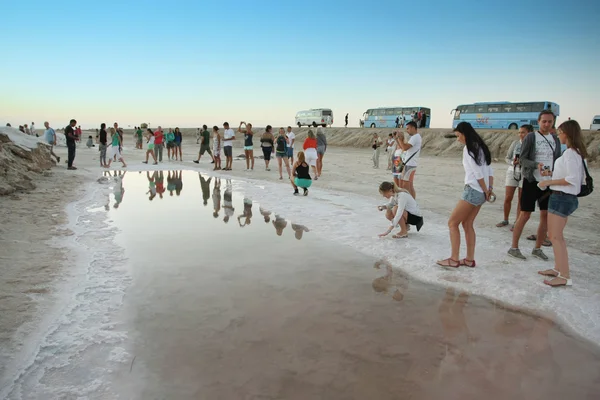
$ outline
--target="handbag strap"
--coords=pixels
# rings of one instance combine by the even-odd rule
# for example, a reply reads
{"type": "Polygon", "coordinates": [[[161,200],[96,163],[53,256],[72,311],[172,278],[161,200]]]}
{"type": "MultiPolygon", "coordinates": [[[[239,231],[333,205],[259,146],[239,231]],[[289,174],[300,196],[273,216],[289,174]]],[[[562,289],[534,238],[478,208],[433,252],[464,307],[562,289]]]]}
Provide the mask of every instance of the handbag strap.
{"type": "Polygon", "coordinates": [[[552,150],[553,152],[554,153],[556,149],[556,142],[554,147],[553,147],[548,139],[544,136],[547,136],[540,133],[541,135],[546,141],[552,150]]]}

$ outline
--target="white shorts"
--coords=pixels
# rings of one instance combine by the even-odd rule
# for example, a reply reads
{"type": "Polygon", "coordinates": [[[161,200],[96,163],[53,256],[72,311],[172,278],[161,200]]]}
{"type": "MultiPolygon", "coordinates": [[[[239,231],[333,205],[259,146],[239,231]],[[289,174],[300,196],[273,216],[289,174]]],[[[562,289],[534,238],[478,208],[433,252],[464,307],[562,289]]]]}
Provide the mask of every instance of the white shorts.
{"type": "Polygon", "coordinates": [[[121,154],[119,150],[119,146],[111,146],[110,153],[109,157],[111,158],[115,156],[119,159],[121,158],[121,154]]]}
{"type": "Polygon", "coordinates": [[[305,160],[308,165],[312,166],[316,166],[317,158],[318,158],[317,154],[317,150],[313,148],[309,148],[305,150],[305,160]]]}
{"type": "Polygon", "coordinates": [[[506,173],[505,184],[506,187],[518,187],[522,188],[523,182],[523,178],[521,178],[518,182],[514,177],[514,171],[512,167],[509,167],[506,173]]]}
{"type": "Polygon", "coordinates": [[[415,166],[411,166],[405,165],[402,174],[400,178],[403,181],[407,181],[412,182],[414,179],[414,175],[416,171],[417,167],[415,166]]]}

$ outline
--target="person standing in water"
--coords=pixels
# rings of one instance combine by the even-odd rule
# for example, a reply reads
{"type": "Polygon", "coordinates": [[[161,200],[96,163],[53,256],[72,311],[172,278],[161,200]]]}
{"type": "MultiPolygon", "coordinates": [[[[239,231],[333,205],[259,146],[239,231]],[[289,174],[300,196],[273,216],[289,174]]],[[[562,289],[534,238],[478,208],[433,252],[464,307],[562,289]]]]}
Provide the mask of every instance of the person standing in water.
{"type": "Polygon", "coordinates": [[[325,133],[323,127],[318,127],[316,136],[317,140],[317,151],[318,155],[317,164],[317,175],[315,179],[322,176],[323,159],[326,152],[327,146],[327,141],[325,133]]]}
{"type": "Polygon", "coordinates": [[[269,163],[270,165],[271,156],[274,150],[274,137],[272,133],[272,129],[271,125],[267,125],[264,132],[261,137],[260,141],[265,163],[265,170],[270,172],[269,163]]]}
{"type": "Polygon", "coordinates": [[[287,171],[288,176],[291,180],[291,174],[289,162],[287,154],[287,139],[284,128],[280,128],[278,136],[276,140],[276,155],[280,177],[279,179],[281,180],[283,179],[282,172],[282,162],[285,162],[285,166],[287,171]]]}
{"type": "Polygon", "coordinates": [[[122,163],[122,168],[126,168],[127,166],[122,156],[120,151],[121,141],[121,137],[117,131],[113,128],[110,128],[111,138],[111,150],[108,163],[104,168],[110,168],[112,162],[114,157],[122,163]]]}
{"type": "Polygon", "coordinates": [[[308,195],[308,188],[312,185],[312,180],[309,171],[309,166],[305,159],[305,155],[302,151],[298,153],[297,160],[292,169],[292,177],[294,177],[290,179],[292,185],[294,189],[294,196],[299,194],[298,188],[302,188],[304,197],[308,195]]]}
{"type": "Polygon", "coordinates": [[[476,241],[476,236],[473,224],[482,206],[493,194],[493,171],[491,167],[491,153],[483,140],[468,122],[460,122],[454,130],[458,141],[466,146],[463,149],[463,166],[465,171],[464,188],[462,199],[458,202],[449,219],[448,223],[451,245],[451,257],[436,262],[439,266],[456,268],[460,266],[475,267],[476,263],[474,258],[476,241]],[[465,235],[467,255],[463,260],[459,259],[460,245],[460,232],[459,227],[462,223],[465,235]]]}
{"type": "Polygon", "coordinates": [[[154,134],[151,129],[147,129],[147,136],[146,134],[147,144],[146,159],[142,162],[146,164],[148,163],[149,156],[151,155],[154,161],[154,165],[158,164],[156,156],[154,151],[155,147],[155,139],[154,134]]]}
{"type": "Polygon", "coordinates": [[[246,171],[253,171],[254,167],[253,144],[253,137],[254,133],[252,130],[252,124],[241,121],[237,131],[244,134],[244,151],[246,163],[246,171]],[[244,132],[242,130],[242,125],[245,125],[246,128],[244,132]]]}

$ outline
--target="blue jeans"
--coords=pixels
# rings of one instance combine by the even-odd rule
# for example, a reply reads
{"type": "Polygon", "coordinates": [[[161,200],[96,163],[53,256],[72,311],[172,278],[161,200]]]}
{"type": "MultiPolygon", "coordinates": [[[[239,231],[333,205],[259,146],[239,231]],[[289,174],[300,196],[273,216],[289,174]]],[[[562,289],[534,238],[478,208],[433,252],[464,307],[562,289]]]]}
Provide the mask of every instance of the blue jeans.
{"type": "Polygon", "coordinates": [[[479,206],[483,205],[486,201],[485,195],[484,193],[474,189],[470,185],[465,185],[465,187],[462,195],[462,199],[470,204],[475,206],[479,206]]]}
{"type": "Polygon", "coordinates": [[[557,215],[561,217],[566,218],[572,214],[578,207],[578,200],[577,196],[558,191],[553,191],[549,199],[548,212],[557,215]]]}

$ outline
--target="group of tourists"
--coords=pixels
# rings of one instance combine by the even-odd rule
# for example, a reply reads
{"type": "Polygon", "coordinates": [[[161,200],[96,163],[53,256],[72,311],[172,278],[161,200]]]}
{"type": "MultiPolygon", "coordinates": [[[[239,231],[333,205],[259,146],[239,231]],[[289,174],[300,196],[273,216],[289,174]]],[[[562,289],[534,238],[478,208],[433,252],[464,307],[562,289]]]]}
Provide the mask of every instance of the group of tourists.
{"type": "MultiPolygon", "coordinates": [[[[514,141],[509,148],[506,160],[510,164],[506,176],[506,200],[504,206],[504,220],[496,226],[504,227],[509,225],[510,205],[517,187],[519,187],[517,217],[512,230],[512,245],[507,254],[522,261],[526,259],[519,248],[519,241],[524,228],[537,204],[540,211],[540,220],[536,235],[532,235],[535,245],[531,254],[544,261],[549,261],[541,248],[544,243],[553,248],[555,268],[537,271],[547,277],[543,282],[552,287],[572,285],[569,266],[567,249],[563,233],[569,217],[578,207],[578,198],[592,192],[592,182],[584,161],[587,156],[580,125],[573,119],[562,123],[554,134],[555,115],[548,109],[540,113],[538,120],[539,129],[536,133],[531,125],[523,125],[519,131],[519,139],[514,141]]],[[[494,201],[492,160],[490,151],[481,137],[468,122],[460,122],[454,130],[458,141],[464,145],[462,160],[465,174],[462,198],[452,212],[448,222],[451,247],[451,256],[436,263],[441,266],[451,268],[476,267],[475,254],[476,237],[474,222],[483,204],[487,201],[494,201]],[[460,258],[460,229],[461,224],[465,233],[466,247],[466,258],[460,258]]],[[[379,236],[386,236],[398,225],[401,230],[393,238],[406,238],[411,224],[417,226],[417,231],[424,223],[416,201],[414,189],[410,190],[404,175],[411,170],[407,150],[421,145],[414,123],[408,123],[407,130],[411,139],[405,144],[403,134],[393,133],[388,141],[387,151],[405,151],[397,162],[400,167],[399,181],[394,173],[394,182],[383,182],[379,189],[381,194],[389,200],[388,204],[377,207],[381,211],[386,210],[386,218],[391,221],[390,229],[379,236]]],[[[392,156],[388,164],[390,168],[397,168],[392,156]]],[[[414,164],[412,178],[416,168],[414,164]]]]}

